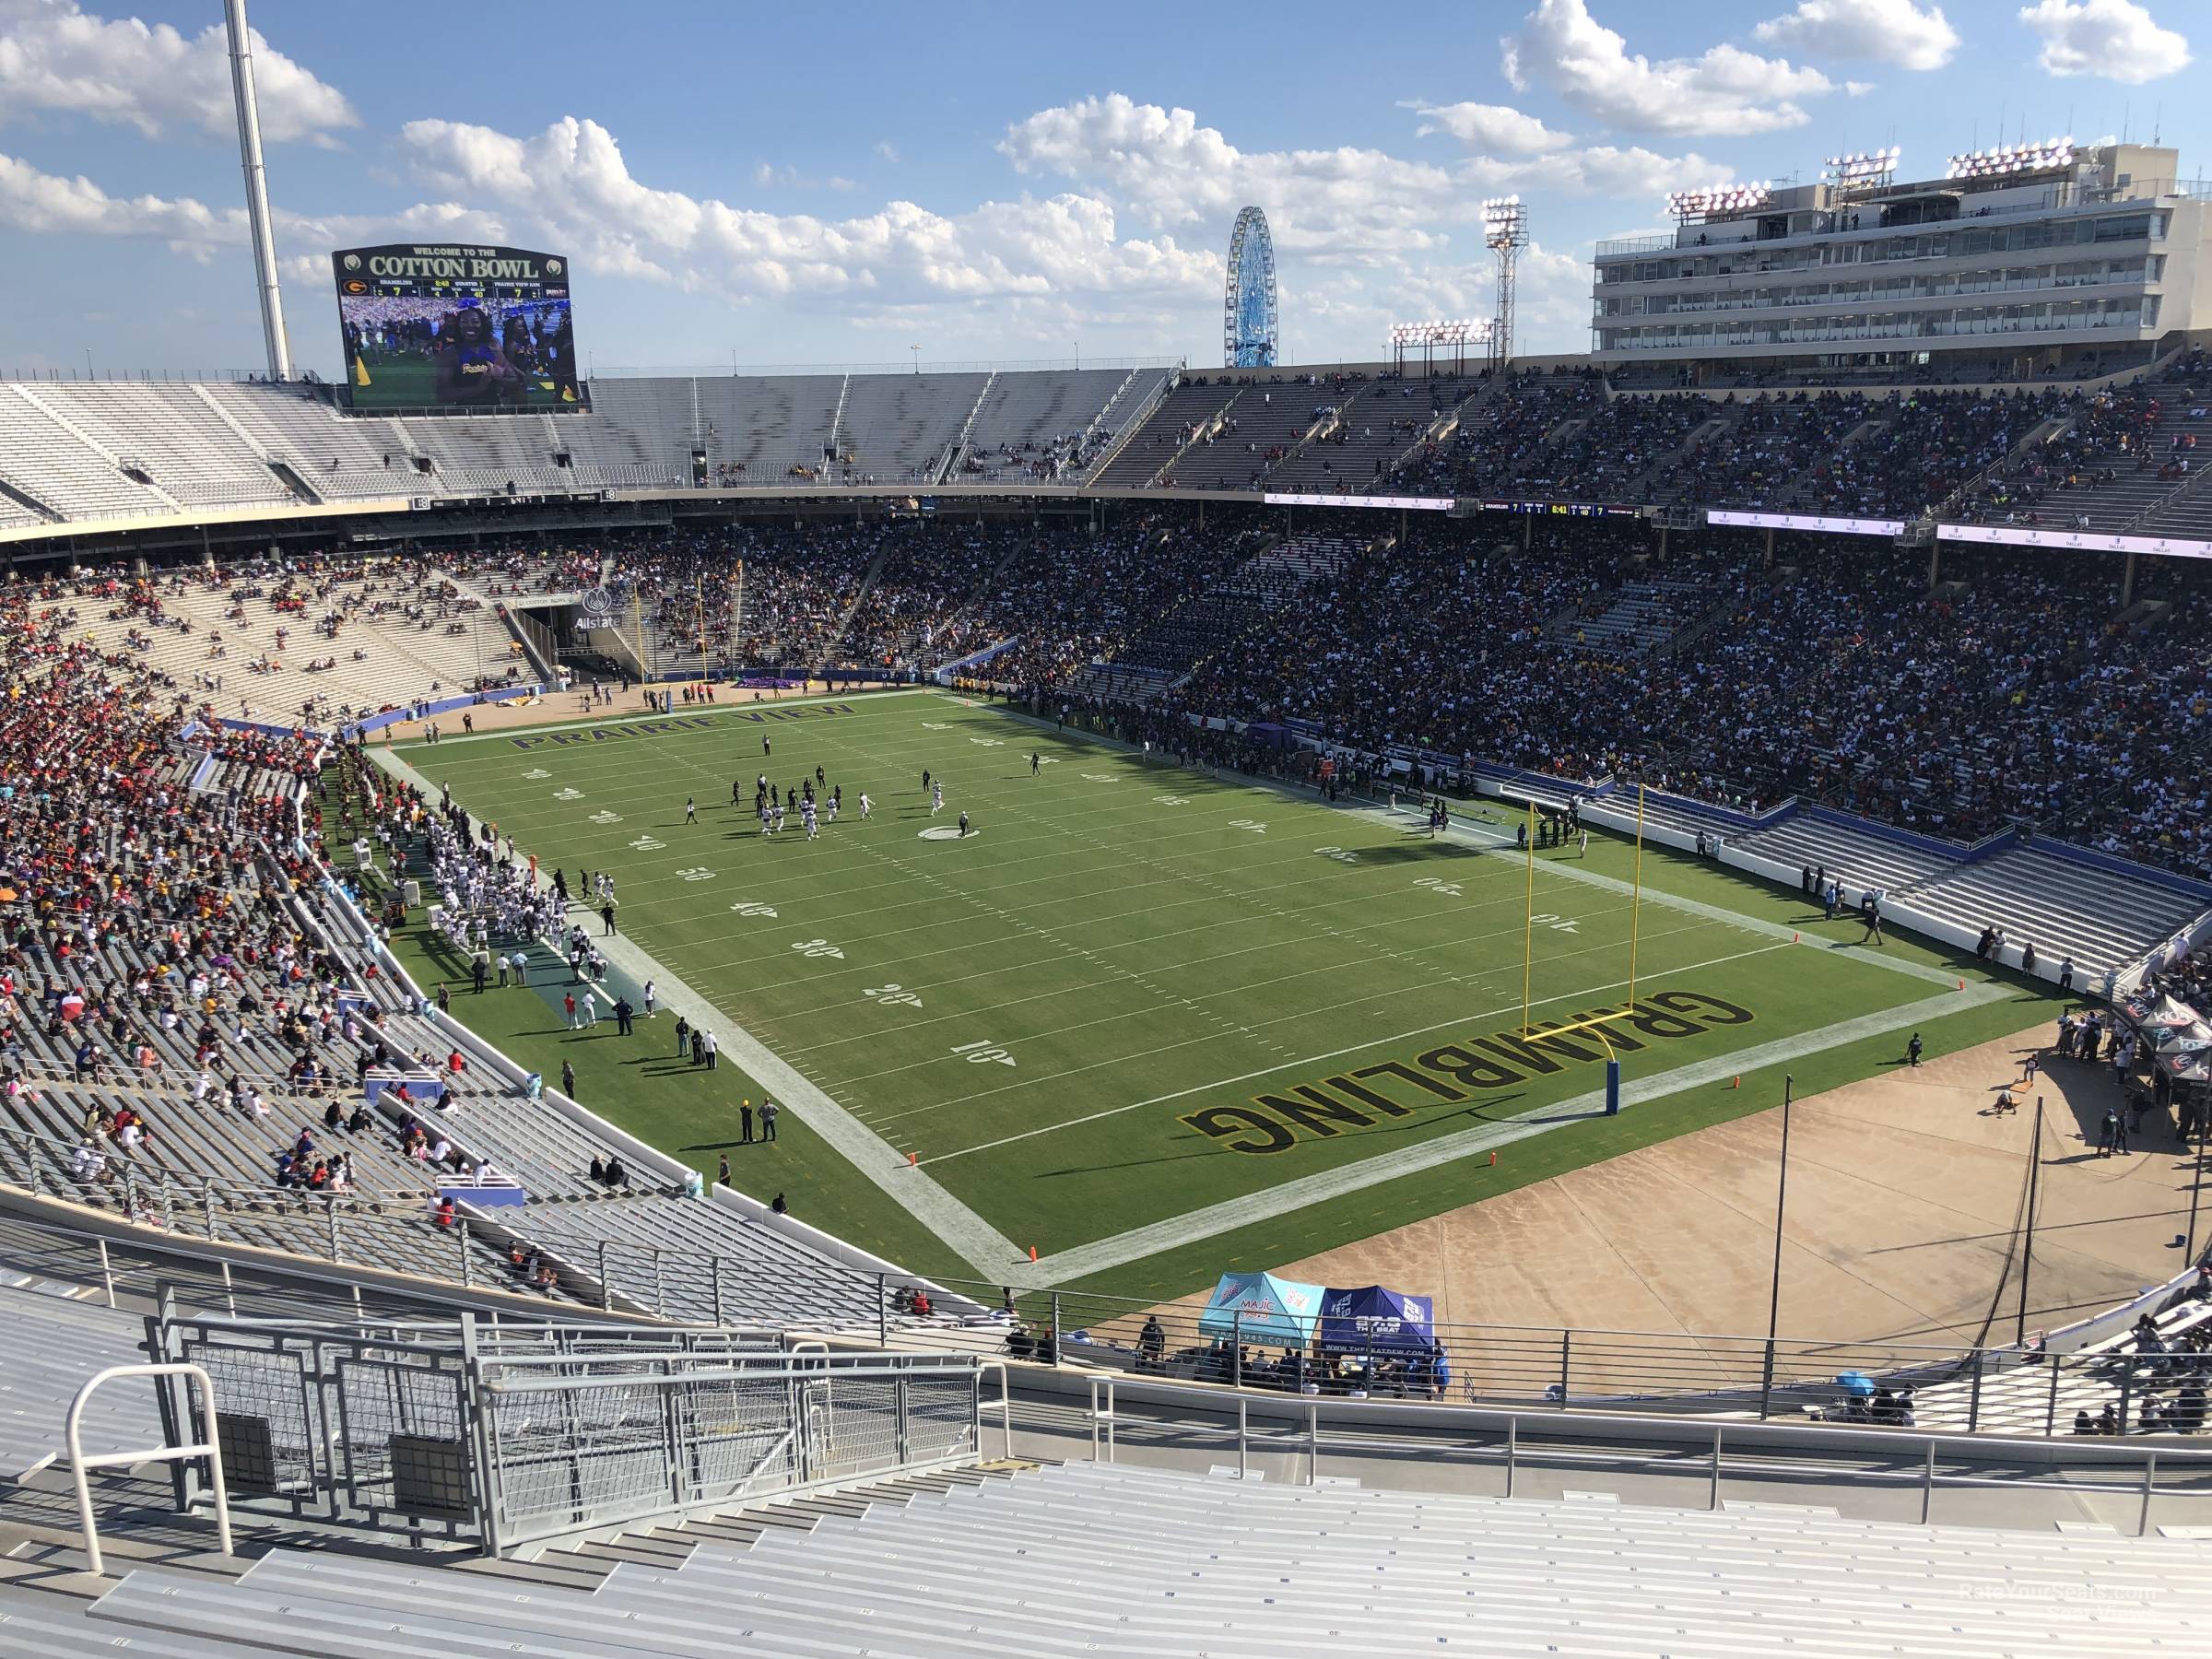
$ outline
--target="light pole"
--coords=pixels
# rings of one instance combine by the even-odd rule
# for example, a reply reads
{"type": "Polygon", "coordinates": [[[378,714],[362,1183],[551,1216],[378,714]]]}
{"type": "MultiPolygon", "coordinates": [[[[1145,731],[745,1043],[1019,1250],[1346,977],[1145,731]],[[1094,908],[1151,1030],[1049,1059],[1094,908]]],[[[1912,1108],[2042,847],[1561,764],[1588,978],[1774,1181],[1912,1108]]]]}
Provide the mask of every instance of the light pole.
{"type": "Polygon", "coordinates": [[[2200,1105],[2193,1175],[2189,1227],[2186,1240],[2184,1265],[2194,1265],[2195,1257],[2194,1245],[2203,1181],[2203,1168],[2206,1147],[2206,1131],[2212,1128],[2212,1104],[2200,1105]]]}
{"type": "Polygon", "coordinates": [[[2030,1163],[2028,1194],[2025,1218],[2021,1276],[2016,1323],[2016,1347],[2024,1345],[2032,1259],[2032,1249],[2040,1182],[2040,1151],[2043,1123],[2044,1097],[2038,1095],[2033,1130],[2029,1154],[2030,1163]]]}
{"type": "Polygon", "coordinates": [[[83,347],[87,362],[87,377],[88,381],[94,378],[93,361],[91,349],[88,345],[83,347]]]}
{"type": "Polygon", "coordinates": [[[1773,1258],[1771,1289],[1769,1340],[1770,1347],[1778,1336],[1779,1295],[1786,1196],[1787,1166],[1794,1077],[1785,1074],[1773,1258]]]}
{"type": "Polygon", "coordinates": [[[917,344],[910,346],[910,351],[912,355],[913,368],[913,372],[918,378],[919,371],[918,356],[920,347],[917,344]]]}
{"type": "Polygon", "coordinates": [[[1773,1255],[1771,1288],[1769,1334],[1764,1347],[1759,1406],[1760,1421],[1770,1416],[1776,1370],[1778,1337],[1780,1278],[1786,1204],[1787,1165],[1794,1077],[1785,1073],[1773,1255]]]}

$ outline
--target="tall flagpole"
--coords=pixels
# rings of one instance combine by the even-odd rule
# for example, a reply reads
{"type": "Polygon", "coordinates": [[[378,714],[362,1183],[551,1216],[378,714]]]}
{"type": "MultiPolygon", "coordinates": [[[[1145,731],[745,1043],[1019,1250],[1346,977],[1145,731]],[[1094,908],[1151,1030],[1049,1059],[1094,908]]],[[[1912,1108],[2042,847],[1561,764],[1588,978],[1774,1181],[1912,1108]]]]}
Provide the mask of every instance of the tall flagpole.
{"type": "Polygon", "coordinates": [[[267,196],[249,33],[243,0],[226,0],[226,22],[240,146],[268,371],[272,379],[282,382],[291,378],[267,196]]]}

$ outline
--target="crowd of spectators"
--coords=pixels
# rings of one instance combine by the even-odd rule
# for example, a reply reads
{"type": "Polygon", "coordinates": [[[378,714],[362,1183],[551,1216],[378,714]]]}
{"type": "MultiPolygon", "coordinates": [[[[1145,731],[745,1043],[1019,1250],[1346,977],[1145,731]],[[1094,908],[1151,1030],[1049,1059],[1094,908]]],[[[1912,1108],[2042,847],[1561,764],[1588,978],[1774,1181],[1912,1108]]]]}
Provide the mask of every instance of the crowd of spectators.
{"type": "MultiPolygon", "coordinates": [[[[1632,777],[1748,809],[1794,794],[1960,839],[2025,821],[2186,870],[2212,873],[2211,785],[2193,736],[2206,708],[2202,625],[2176,565],[2145,564],[2123,621],[2118,564],[2020,549],[1946,547],[1933,590],[1927,554],[1865,538],[1783,537],[1770,572],[1750,538],[1720,547],[1728,532],[1675,533],[1664,560],[1642,522],[1413,518],[1405,530],[1347,515],[1348,558],[1316,571],[1294,602],[1237,603],[1233,572],[1281,531],[1271,515],[1159,504],[1127,512],[1101,533],[1073,520],[902,520],[631,533],[594,544],[675,651],[708,624],[710,665],[836,664],[906,675],[1012,640],[982,674],[1050,698],[1105,696],[1092,665],[1154,663],[1147,715],[1295,723],[1351,749],[1415,748],[1576,778],[1632,777]],[[1609,649],[1593,627],[1624,591],[1649,594],[1631,649],[1609,649]],[[745,636],[731,648],[732,581],[740,556],[746,568],[745,636]],[[1203,638],[1161,642],[1192,618],[1203,638]]],[[[1820,506],[1878,454],[1906,481],[1855,501],[1884,507],[1945,488],[2043,415],[2040,394],[1911,400],[1872,416],[1856,397],[1760,397],[1719,408],[1731,425],[1712,488],[1781,489],[1798,449],[1855,459],[1798,479],[1820,506]],[[1868,420],[1886,423],[1840,449],[1840,437],[1868,420]]],[[[1613,419],[1589,376],[1535,375],[1493,397],[1489,433],[1509,420],[1613,419]]]]}
{"type": "Polygon", "coordinates": [[[2202,809],[2212,790],[2194,737],[2212,693],[2206,635],[2187,577],[2147,570],[2124,614],[2119,565],[2011,548],[1948,549],[1933,589],[1927,555],[1859,538],[1785,538],[1771,572],[1744,550],[1677,547],[1665,565],[1647,566],[1651,536],[1641,525],[1540,525],[1526,547],[1481,547],[1480,532],[1452,522],[1415,524],[1403,542],[1365,551],[1211,650],[1184,682],[1139,711],[1040,687],[1041,701],[1119,719],[1181,747],[1188,722],[1208,716],[1293,727],[1354,752],[1415,751],[1513,765],[1571,780],[1628,777],[1754,811],[1792,794],[1963,840],[2019,821],[2088,839],[2123,854],[2212,875],[2212,840],[2202,809]],[[1680,582],[1702,627],[1680,647],[1622,655],[1582,648],[1574,625],[1635,573],[1680,582]]]}
{"type": "Polygon", "coordinates": [[[2041,441],[2024,450],[1979,484],[1959,506],[1964,516],[2032,527],[2088,528],[2099,493],[2124,481],[2181,481],[2196,465],[2199,436],[2212,435],[2212,410],[2204,390],[2212,375],[2212,354],[2197,347],[2154,373],[2127,384],[2065,399],[2053,409],[2065,423],[2041,441]]]}
{"type": "Polygon", "coordinates": [[[987,629],[967,616],[965,606],[999,566],[1037,533],[1029,524],[994,525],[970,520],[902,521],[885,531],[883,568],[854,610],[841,648],[845,660],[858,666],[928,666],[993,643],[987,629]]]}

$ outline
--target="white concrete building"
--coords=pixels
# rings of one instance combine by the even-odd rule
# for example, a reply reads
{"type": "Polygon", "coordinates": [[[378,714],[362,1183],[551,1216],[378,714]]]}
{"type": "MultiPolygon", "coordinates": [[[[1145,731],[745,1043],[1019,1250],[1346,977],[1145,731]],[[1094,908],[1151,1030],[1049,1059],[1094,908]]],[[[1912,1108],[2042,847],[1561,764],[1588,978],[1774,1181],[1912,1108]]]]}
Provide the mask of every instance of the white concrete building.
{"type": "Polygon", "coordinates": [[[1955,158],[1941,179],[1895,182],[1877,157],[1872,167],[1831,164],[1830,182],[1694,194],[1669,201],[1680,222],[1674,233],[1598,243],[1594,290],[1594,352],[1607,366],[1646,365],[1687,382],[1817,370],[2021,379],[2102,372],[2145,359],[2159,338],[2212,325],[2212,183],[2180,177],[2178,150],[2129,144],[2079,148],[2062,142],[1955,158]]]}

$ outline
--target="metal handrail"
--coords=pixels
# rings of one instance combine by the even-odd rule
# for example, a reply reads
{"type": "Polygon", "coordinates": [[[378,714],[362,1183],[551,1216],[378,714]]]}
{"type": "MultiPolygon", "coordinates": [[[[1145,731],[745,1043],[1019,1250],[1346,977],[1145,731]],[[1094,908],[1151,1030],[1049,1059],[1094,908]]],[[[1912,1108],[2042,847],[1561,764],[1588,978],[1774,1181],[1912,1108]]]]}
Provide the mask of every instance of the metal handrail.
{"type": "Polygon", "coordinates": [[[149,1461],[173,1462],[200,1457],[208,1458],[220,1553],[227,1558],[234,1554],[213,1385],[209,1374],[195,1363],[170,1362],[110,1366],[88,1379],[74,1396],[65,1417],[65,1434],[80,1525],[92,1575],[106,1576],[86,1473],[90,1469],[128,1465],[149,1461]],[[179,1447],[166,1447],[87,1456],[82,1448],[81,1419],[86,1405],[101,1385],[119,1378],[182,1376],[197,1386],[206,1437],[205,1442],[179,1447]]]}
{"type": "MultiPolygon", "coordinates": [[[[774,1381],[818,1381],[827,1376],[881,1374],[980,1375],[984,1362],[980,1357],[960,1356],[961,1364],[946,1363],[948,1357],[925,1355],[865,1355],[831,1357],[853,1361],[841,1370],[826,1371],[817,1363],[794,1364],[787,1354],[762,1355],[764,1363],[754,1367],[736,1366],[667,1373],[624,1371],[611,1376],[570,1376],[554,1378],[486,1379],[481,1385],[488,1394],[505,1395],[569,1394],[602,1390],[613,1383],[628,1387],[690,1387],[704,1383],[774,1381]]],[[[532,1364],[534,1357],[498,1357],[485,1359],[486,1367],[504,1370],[532,1364]]],[[[568,1355],[543,1357],[573,1371],[601,1357],[568,1355]]],[[[604,1357],[629,1365],[637,1363],[635,1354],[604,1357]]]]}
{"type": "MultiPolygon", "coordinates": [[[[1630,1417],[1477,1411],[1457,1414],[1481,1420],[1470,1426],[1493,1434],[1502,1431],[1504,1497],[1512,1498],[1520,1464],[1545,1460],[1595,1458],[1606,1465],[1681,1470],[1691,1449],[1686,1431],[1708,1428],[1706,1422],[1630,1417]],[[1531,1453],[1523,1445],[1523,1422],[1555,1439],[1562,1429],[1590,1430],[1591,1448],[1531,1453]],[[1675,1445],[1653,1445],[1650,1436],[1630,1449],[1615,1449],[1639,1423],[1681,1430],[1675,1445]]],[[[2018,1491],[2021,1481],[2012,1477],[1937,1474],[1937,1452],[2003,1463],[2018,1457],[2016,1445],[1992,1436],[1880,1433],[1881,1448],[1857,1441],[1864,1449],[1910,1451],[1914,1453],[1912,1470],[1870,1467],[1811,1456],[1788,1461],[1826,1479],[1878,1486],[1919,1486],[1922,1494],[1921,1524],[1931,1524],[1934,1492],[1940,1487],[2018,1491]]],[[[1249,1458],[1253,1448],[1303,1451],[1309,1458],[1307,1484],[1318,1484],[1321,1452],[1329,1443],[1364,1452],[1415,1452],[1430,1457],[1470,1449],[1487,1459],[1500,1451],[1441,1445],[1436,1439],[1342,1432],[1324,1436],[1320,1428],[1319,1402],[1306,1399],[1304,1433],[1254,1434],[1250,1427],[1250,1398],[1240,1394],[1235,1425],[1218,1425],[1164,1413],[1143,1419],[1171,1428],[1179,1435],[1236,1443],[1239,1478],[1249,1478],[1249,1458]]],[[[2136,1536],[2147,1535],[2160,1453],[2156,1447],[2144,1453],[2141,1477],[2122,1483],[2068,1478],[2062,1483],[2066,1494],[2140,1496],[2136,1536]]],[[[1790,1431],[1771,1424],[1711,1423],[1711,1452],[1696,1453],[1710,1467],[1708,1509],[1719,1510],[1727,1437],[1733,1432],[1738,1442],[1779,1438],[1790,1431]]],[[[1114,1424],[1135,1417],[1116,1410],[1112,1379],[1093,1377],[1086,1414],[1091,1421],[1092,1461],[1098,1463],[1101,1424],[1108,1464],[1115,1462],[1114,1424]],[[1107,1400],[1102,1411],[1098,1403],[1101,1382],[1107,1400]]],[[[1770,1458],[1750,1466],[1771,1476],[1781,1465],[1770,1458]]],[[[2198,1456],[2191,1466],[2212,1470],[2212,1457],[2198,1456]]]]}

